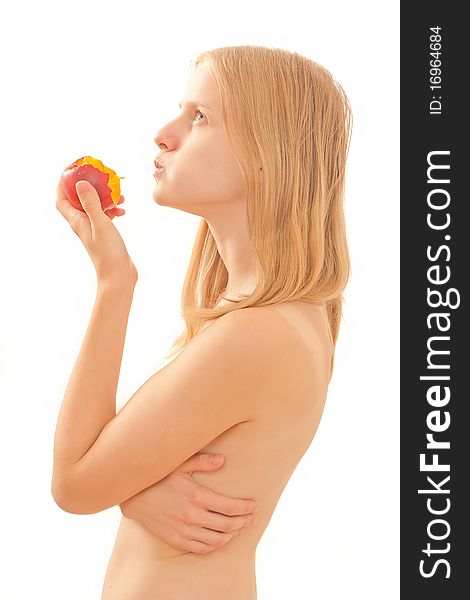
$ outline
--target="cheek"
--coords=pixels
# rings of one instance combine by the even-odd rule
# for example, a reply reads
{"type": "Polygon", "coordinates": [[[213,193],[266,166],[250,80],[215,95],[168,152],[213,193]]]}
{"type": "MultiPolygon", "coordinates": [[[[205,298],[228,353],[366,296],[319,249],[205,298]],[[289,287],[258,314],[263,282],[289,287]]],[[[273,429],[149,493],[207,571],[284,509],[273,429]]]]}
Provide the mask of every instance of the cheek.
{"type": "Polygon", "coordinates": [[[204,194],[207,199],[213,199],[220,202],[226,200],[231,200],[243,193],[243,187],[241,179],[237,173],[234,173],[232,169],[224,169],[219,165],[208,169],[204,172],[200,172],[195,175],[194,182],[195,189],[204,194]]]}
{"type": "Polygon", "coordinates": [[[212,160],[208,161],[207,176],[212,180],[213,184],[218,186],[220,190],[224,190],[231,195],[243,192],[243,183],[242,174],[239,167],[230,151],[224,148],[216,154],[212,156],[212,160]]]}
{"type": "Polygon", "coordinates": [[[240,170],[230,150],[220,144],[217,139],[209,142],[187,145],[168,171],[161,176],[159,183],[167,190],[182,200],[184,199],[198,201],[224,201],[243,194],[243,182],[240,170]]]}
{"type": "Polygon", "coordinates": [[[172,174],[172,185],[176,185],[179,191],[184,191],[185,195],[191,196],[218,197],[232,187],[231,177],[231,173],[226,171],[225,166],[218,161],[216,157],[204,157],[201,155],[195,160],[188,161],[180,164],[177,169],[172,174]]]}

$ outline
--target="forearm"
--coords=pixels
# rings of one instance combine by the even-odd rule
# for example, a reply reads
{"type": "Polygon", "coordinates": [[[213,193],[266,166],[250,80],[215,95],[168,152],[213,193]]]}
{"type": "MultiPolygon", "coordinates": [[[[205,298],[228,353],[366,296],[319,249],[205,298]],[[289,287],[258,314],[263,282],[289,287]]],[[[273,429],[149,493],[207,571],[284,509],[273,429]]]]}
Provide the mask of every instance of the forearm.
{"type": "Polygon", "coordinates": [[[116,416],[116,394],[128,321],[134,290],[134,284],[116,281],[111,283],[98,282],[95,302],[88,327],[77,358],[67,385],[57,423],[54,444],[54,460],[53,487],[66,480],[69,469],[75,465],[92,446],[107,423],[116,416]]]}

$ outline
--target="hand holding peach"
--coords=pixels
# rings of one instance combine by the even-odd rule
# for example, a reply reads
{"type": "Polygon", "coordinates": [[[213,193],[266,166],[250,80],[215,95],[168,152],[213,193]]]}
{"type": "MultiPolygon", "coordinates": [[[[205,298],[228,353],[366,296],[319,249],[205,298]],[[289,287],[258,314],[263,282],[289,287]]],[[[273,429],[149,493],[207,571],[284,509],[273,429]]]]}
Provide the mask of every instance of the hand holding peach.
{"type": "MultiPolygon", "coordinates": [[[[113,217],[123,215],[125,210],[115,205],[124,201],[124,197],[120,195],[119,178],[104,167],[95,168],[90,161],[86,170],[79,170],[85,164],[77,164],[84,159],[79,159],[64,171],[57,187],[56,207],[83,243],[94,265],[99,283],[118,281],[135,285],[138,277],[137,271],[129,255],[121,235],[112,222],[113,217]]],[[[103,164],[94,158],[95,163],[103,164]]],[[[83,157],[89,161],[90,157],[83,157]]]]}
{"type": "Polygon", "coordinates": [[[124,199],[120,192],[120,179],[124,179],[124,177],[119,177],[114,170],[107,167],[99,160],[88,155],[78,159],[65,168],[62,174],[61,183],[67,198],[72,205],[79,210],[83,210],[75,186],[78,181],[83,180],[88,181],[97,190],[103,211],[108,211],[124,201],[124,199]]]}

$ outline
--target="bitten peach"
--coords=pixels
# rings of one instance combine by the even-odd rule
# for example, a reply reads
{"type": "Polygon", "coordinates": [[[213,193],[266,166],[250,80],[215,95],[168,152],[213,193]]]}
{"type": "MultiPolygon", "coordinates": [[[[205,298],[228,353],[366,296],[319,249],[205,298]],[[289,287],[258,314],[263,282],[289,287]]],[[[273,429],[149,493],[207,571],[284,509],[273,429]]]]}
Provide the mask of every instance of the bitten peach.
{"type": "Polygon", "coordinates": [[[92,184],[97,191],[100,198],[102,208],[105,211],[120,203],[121,196],[120,185],[120,179],[124,179],[124,177],[119,177],[114,170],[107,167],[99,160],[90,156],[85,156],[78,159],[65,168],[61,177],[61,184],[69,202],[76,208],[84,211],[75,188],[75,184],[80,180],[85,180],[92,184]]]}

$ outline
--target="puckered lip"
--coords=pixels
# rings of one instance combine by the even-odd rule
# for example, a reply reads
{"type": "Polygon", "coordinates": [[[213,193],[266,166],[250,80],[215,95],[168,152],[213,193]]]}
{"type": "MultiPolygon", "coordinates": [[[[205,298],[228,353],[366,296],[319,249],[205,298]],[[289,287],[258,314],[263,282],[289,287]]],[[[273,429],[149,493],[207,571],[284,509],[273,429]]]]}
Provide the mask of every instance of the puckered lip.
{"type": "Polygon", "coordinates": [[[158,161],[155,158],[154,163],[154,164],[157,169],[161,168],[165,168],[164,167],[163,163],[158,161]]]}

